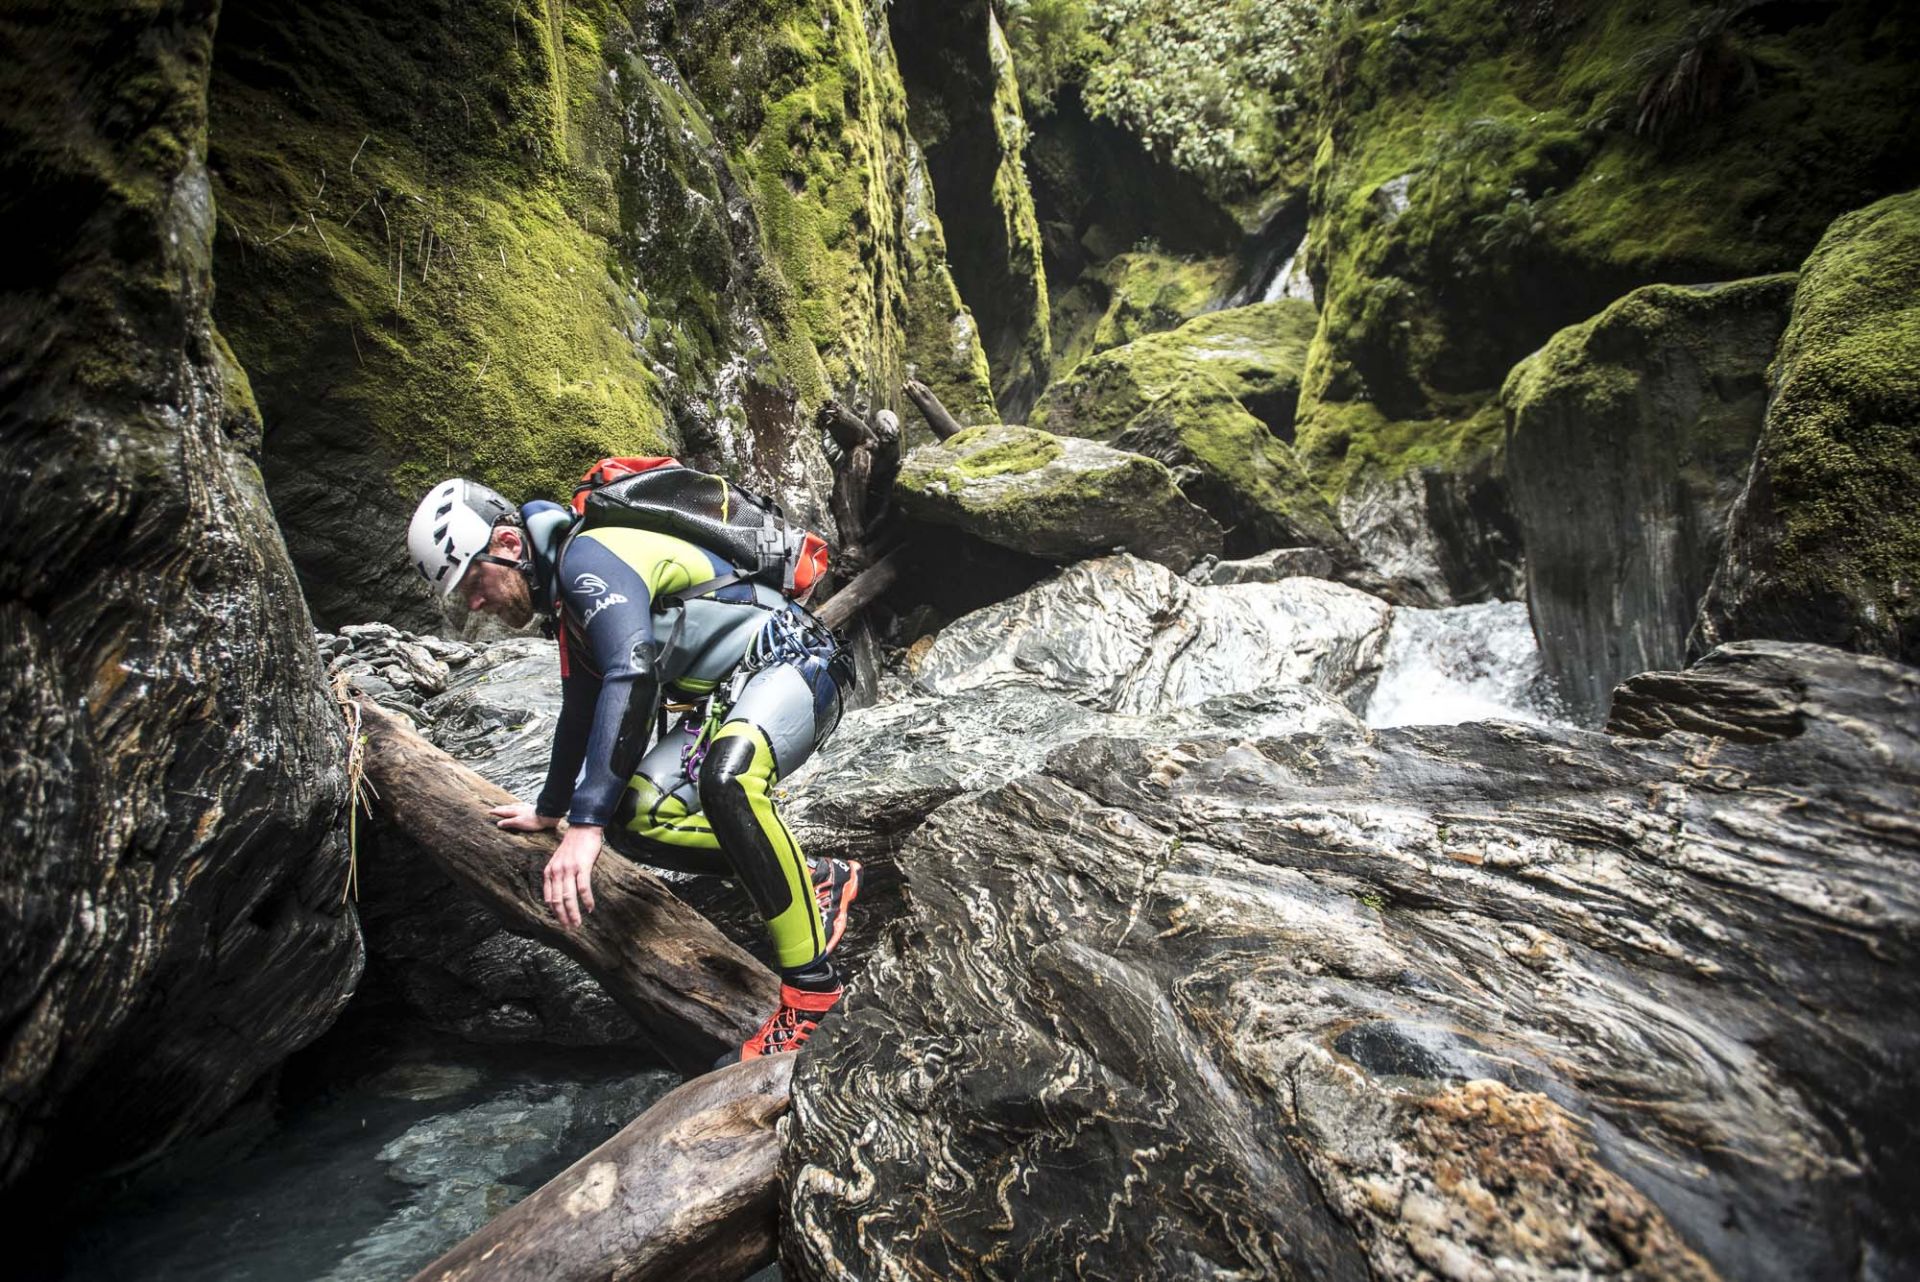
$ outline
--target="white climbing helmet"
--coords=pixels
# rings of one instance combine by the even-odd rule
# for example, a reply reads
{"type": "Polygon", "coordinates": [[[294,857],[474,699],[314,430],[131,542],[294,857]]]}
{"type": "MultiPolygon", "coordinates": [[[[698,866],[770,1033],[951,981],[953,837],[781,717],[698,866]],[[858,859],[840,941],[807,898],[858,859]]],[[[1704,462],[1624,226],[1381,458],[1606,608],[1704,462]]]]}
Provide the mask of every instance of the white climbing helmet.
{"type": "Polygon", "coordinates": [[[514,510],[502,496],[487,486],[455,477],[435,486],[419,505],[410,524],[407,537],[409,557],[441,598],[452,592],[476,554],[486,551],[495,522],[514,510]]]}

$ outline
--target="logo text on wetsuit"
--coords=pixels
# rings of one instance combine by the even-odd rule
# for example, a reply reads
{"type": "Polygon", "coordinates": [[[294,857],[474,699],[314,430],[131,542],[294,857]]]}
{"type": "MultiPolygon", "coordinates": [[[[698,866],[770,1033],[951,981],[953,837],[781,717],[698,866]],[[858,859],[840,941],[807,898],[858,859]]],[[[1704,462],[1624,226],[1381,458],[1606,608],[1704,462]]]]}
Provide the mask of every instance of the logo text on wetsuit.
{"type": "Polygon", "coordinates": [[[573,587],[576,592],[589,595],[599,595],[605,593],[608,586],[604,580],[596,575],[590,573],[577,576],[573,582],[573,587]]]}
{"type": "Polygon", "coordinates": [[[589,626],[596,616],[610,606],[626,603],[629,599],[621,594],[613,593],[600,598],[583,616],[581,624],[583,629],[589,626]]]}

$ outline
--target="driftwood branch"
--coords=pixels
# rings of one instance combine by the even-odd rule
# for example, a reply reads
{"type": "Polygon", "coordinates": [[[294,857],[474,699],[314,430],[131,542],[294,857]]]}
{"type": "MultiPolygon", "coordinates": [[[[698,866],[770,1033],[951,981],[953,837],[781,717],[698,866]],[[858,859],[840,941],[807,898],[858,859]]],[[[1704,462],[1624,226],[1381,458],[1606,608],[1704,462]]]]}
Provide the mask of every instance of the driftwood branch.
{"type": "Polygon", "coordinates": [[[819,620],[831,628],[840,628],[897,581],[905,563],[907,548],[897,548],[881,560],[862,572],[838,591],[814,613],[819,620]]]}
{"type": "Polygon", "coordinates": [[[376,789],[382,817],[497,915],[509,930],[556,947],[581,963],[637,1022],[671,1064],[683,1071],[704,1071],[722,1051],[741,1042],[777,1002],[777,980],[649,874],[608,848],[593,868],[596,909],[574,932],[561,929],[542,900],[542,871],[556,844],[552,834],[507,832],[494,825],[485,812],[514,798],[431,744],[400,717],[361,697],[357,702],[368,737],[366,773],[376,789]]]}
{"type": "Polygon", "coordinates": [[[863,446],[870,448],[877,444],[877,436],[868,424],[837,401],[829,400],[823,405],[819,416],[822,427],[844,452],[863,446]]]}
{"type": "Polygon", "coordinates": [[[963,430],[963,426],[946,408],[927,384],[915,379],[908,379],[904,385],[905,393],[926,420],[937,439],[944,441],[963,430]]]}
{"type": "Polygon", "coordinates": [[[420,1272],[413,1282],[563,1282],[614,1277],[630,1282],[658,1279],[743,1277],[773,1260],[777,1245],[776,1171],[781,1148],[774,1124],[788,1107],[794,1055],[776,1055],[754,1060],[700,1077],[670,1093],[623,1130],[420,1272]]]}
{"type": "Polygon", "coordinates": [[[879,444],[878,436],[867,423],[836,401],[828,400],[819,410],[817,420],[821,429],[840,449],[830,506],[841,537],[837,557],[844,566],[861,567],[867,563],[863,540],[869,480],[872,469],[874,448],[879,444]]]}

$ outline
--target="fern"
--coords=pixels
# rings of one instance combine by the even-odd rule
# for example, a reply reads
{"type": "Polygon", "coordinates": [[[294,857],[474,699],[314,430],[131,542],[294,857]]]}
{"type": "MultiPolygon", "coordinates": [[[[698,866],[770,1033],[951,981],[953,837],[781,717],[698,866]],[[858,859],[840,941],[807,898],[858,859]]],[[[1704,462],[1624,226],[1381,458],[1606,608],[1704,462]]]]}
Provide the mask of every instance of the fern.
{"type": "Polygon", "coordinates": [[[1698,11],[1672,38],[1645,49],[1633,59],[1633,66],[1648,76],[1636,98],[1635,134],[1662,140],[1684,123],[1715,115],[1736,98],[1757,88],[1757,69],[1735,26],[1739,19],[1768,0],[1735,0],[1698,11]]]}

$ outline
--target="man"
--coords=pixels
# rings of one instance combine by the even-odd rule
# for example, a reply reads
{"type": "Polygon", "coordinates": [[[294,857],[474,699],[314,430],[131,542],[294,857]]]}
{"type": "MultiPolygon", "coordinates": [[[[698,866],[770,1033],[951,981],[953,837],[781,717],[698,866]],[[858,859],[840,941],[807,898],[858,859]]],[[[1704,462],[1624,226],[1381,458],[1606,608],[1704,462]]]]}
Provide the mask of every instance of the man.
{"type": "Polygon", "coordinates": [[[605,840],[630,857],[683,871],[736,875],[767,922],[782,979],[780,1006],[756,1034],[722,1062],[798,1049],[843,992],[831,958],[859,888],[860,864],[805,858],[774,804],[774,784],[805,761],[837,722],[853,673],[828,630],[770,586],[738,581],[683,601],[676,595],[737,573],[734,566],[685,539],[641,529],[597,528],[574,532],[571,514],[558,504],[535,500],[516,510],[487,486],[455,478],[435,487],[421,503],[408,532],[410,558],[439,593],[518,628],[543,611],[558,616],[563,696],[546,781],[536,803],[517,802],[491,811],[500,827],[528,832],[568,825],[545,871],[545,900],[565,929],[575,928],[594,907],[590,873],[605,840]],[[683,714],[678,728],[647,750],[662,698],[683,714]]]}

